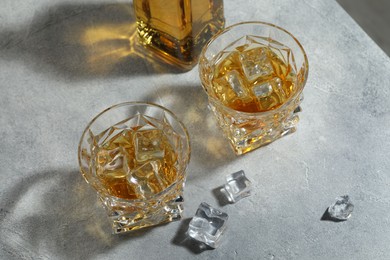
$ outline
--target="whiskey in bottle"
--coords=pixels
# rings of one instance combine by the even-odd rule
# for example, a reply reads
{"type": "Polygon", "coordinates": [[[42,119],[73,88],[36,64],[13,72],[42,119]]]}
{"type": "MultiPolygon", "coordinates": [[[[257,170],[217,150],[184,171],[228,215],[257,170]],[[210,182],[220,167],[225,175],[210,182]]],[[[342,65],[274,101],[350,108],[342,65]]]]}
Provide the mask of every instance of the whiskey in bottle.
{"type": "Polygon", "coordinates": [[[202,48],[213,35],[224,28],[223,0],[134,0],[133,2],[137,23],[137,31],[141,44],[151,49],[155,55],[172,65],[180,67],[184,69],[190,69],[196,65],[202,48]]]}

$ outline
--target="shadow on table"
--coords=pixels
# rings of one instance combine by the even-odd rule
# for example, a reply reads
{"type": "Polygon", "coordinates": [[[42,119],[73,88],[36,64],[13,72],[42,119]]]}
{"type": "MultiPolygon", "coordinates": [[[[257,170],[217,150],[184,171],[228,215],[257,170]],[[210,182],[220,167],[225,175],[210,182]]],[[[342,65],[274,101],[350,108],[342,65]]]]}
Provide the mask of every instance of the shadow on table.
{"type": "Polygon", "coordinates": [[[78,171],[63,171],[53,170],[33,175],[24,179],[9,189],[9,192],[3,193],[1,201],[0,223],[2,240],[5,251],[10,253],[17,258],[46,258],[51,259],[54,255],[69,259],[93,259],[96,255],[104,253],[124,242],[130,244],[135,240],[147,234],[151,229],[142,230],[120,235],[111,235],[110,225],[103,209],[97,199],[96,193],[86,184],[78,171]]]}
{"type": "Polygon", "coordinates": [[[181,120],[186,127],[190,135],[191,151],[191,162],[195,162],[198,168],[201,172],[195,176],[189,176],[189,180],[193,178],[208,176],[213,170],[234,160],[240,160],[241,158],[236,156],[229,145],[228,140],[224,137],[221,129],[217,126],[217,122],[212,113],[208,108],[208,103],[207,96],[200,86],[181,86],[173,87],[161,87],[150,96],[144,99],[155,103],[160,104],[169,109],[181,120]],[[160,102],[164,99],[164,103],[160,102]]]}
{"type": "Polygon", "coordinates": [[[78,80],[102,77],[135,76],[156,73],[179,73],[179,70],[166,64],[162,64],[150,58],[150,53],[137,44],[136,29],[136,24],[131,3],[124,3],[83,5],[67,4],[45,8],[34,16],[31,23],[25,25],[25,27],[6,31],[0,31],[0,55],[1,59],[22,61],[35,71],[61,77],[67,80],[78,80]]]}
{"type": "Polygon", "coordinates": [[[223,207],[227,205],[232,204],[229,200],[226,194],[225,186],[223,185],[217,187],[212,190],[212,193],[218,203],[219,207],[223,207]]]}
{"type": "Polygon", "coordinates": [[[340,222],[344,222],[347,220],[343,219],[338,219],[331,216],[328,210],[330,208],[327,208],[323,214],[320,220],[323,221],[328,221],[337,223],[340,222]]]}

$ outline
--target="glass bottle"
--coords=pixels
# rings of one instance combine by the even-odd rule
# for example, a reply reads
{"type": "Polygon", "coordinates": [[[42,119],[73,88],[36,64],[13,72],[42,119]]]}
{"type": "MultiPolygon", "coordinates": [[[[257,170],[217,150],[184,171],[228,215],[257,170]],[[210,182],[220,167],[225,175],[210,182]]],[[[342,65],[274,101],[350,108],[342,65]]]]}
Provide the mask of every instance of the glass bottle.
{"type": "Polygon", "coordinates": [[[223,0],[133,0],[134,9],[137,21],[137,31],[141,44],[153,50],[153,53],[170,64],[186,69],[190,69],[196,65],[202,48],[213,35],[224,28],[225,21],[223,10],[223,0]]]}

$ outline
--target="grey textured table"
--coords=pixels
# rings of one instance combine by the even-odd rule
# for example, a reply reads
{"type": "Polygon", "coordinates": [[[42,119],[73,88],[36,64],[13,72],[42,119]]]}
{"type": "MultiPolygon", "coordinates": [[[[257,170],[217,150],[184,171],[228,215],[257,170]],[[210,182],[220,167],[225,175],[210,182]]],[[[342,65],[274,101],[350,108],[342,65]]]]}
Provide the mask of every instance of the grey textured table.
{"type": "Polygon", "coordinates": [[[115,1],[3,0],[0,9],[0,173],[0,259],[184,259],[188,258],[213,259],[390,259],[390,179],[389,175],[390,161],[390,60],[334,1],[324,0],[303,1],[225,0],[225,13],[227,25],[246,20],[262,20],[278,24],[296,35],[307,51],[310,69],[298,132],[242,157],[236,157],[226,143],[207,108],[207,98],[201,89],[196,68],[186,73],[176,73],[163,66],[157,66],[136,54],[129,46],[129,35],[134,29],[134,17],[130,3],[115,1]],[[77,148],[79,138],[88,121],[101,110],[111,105],[128,100],[152,101],[172,109],[187,126],[192,139],[192,159],[188,169],[188,179],[185,192],[185,211],[183,220],[143,231],[117,236],[110,234],[109,224],[93,190],[85,183],[78,171],[77,148]],[[183,240],[183,233],[198,205],[202,200],[221,208],[230,215],[228,227],[220,247],[215,250],[198,251],[183,240]],[[232,205],[220,205],[214,191],[223,182],[225,174],[244,169],[255,186],[252,196],[232,205]],[[319,220],[335,196],[349,194],[355,205],[353,216],[348,221],[337,223],[319,220]]]}

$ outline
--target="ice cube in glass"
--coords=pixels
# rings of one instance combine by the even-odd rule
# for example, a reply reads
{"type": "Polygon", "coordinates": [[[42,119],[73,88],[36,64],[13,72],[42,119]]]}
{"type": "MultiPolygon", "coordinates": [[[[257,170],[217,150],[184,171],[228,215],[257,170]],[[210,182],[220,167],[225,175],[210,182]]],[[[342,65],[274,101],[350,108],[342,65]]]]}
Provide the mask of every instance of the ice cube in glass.
{"type": "Polygon", "coordinates": [[[135,155],[138,162],[142,162],[147,161],[151,159],[155,159],[160,158],[161,160],[164,156],[164,150],[161,141],[163,133],[160,129],[147,129],[145,130],[140,130],[136,131],[135,136],[135,155]]]}
{"type": "Polygon", "coordinates": [[[159,161],[150,161],[132,171],[130,175],[127,176],[129,183],[133,188],[137,196],[142,199],[149,198],[165,189],[167,186],[162,175],[161,164],[159,161]]]}
{"type": "Polygon", "coordinates": [[[267,48],[252,48],[245,51],[240,54],[240,61],[242,65],[243,70],[247,80],[251,82],[259,78],[272,74],[273,68],[267,54],[267,48]]]}

